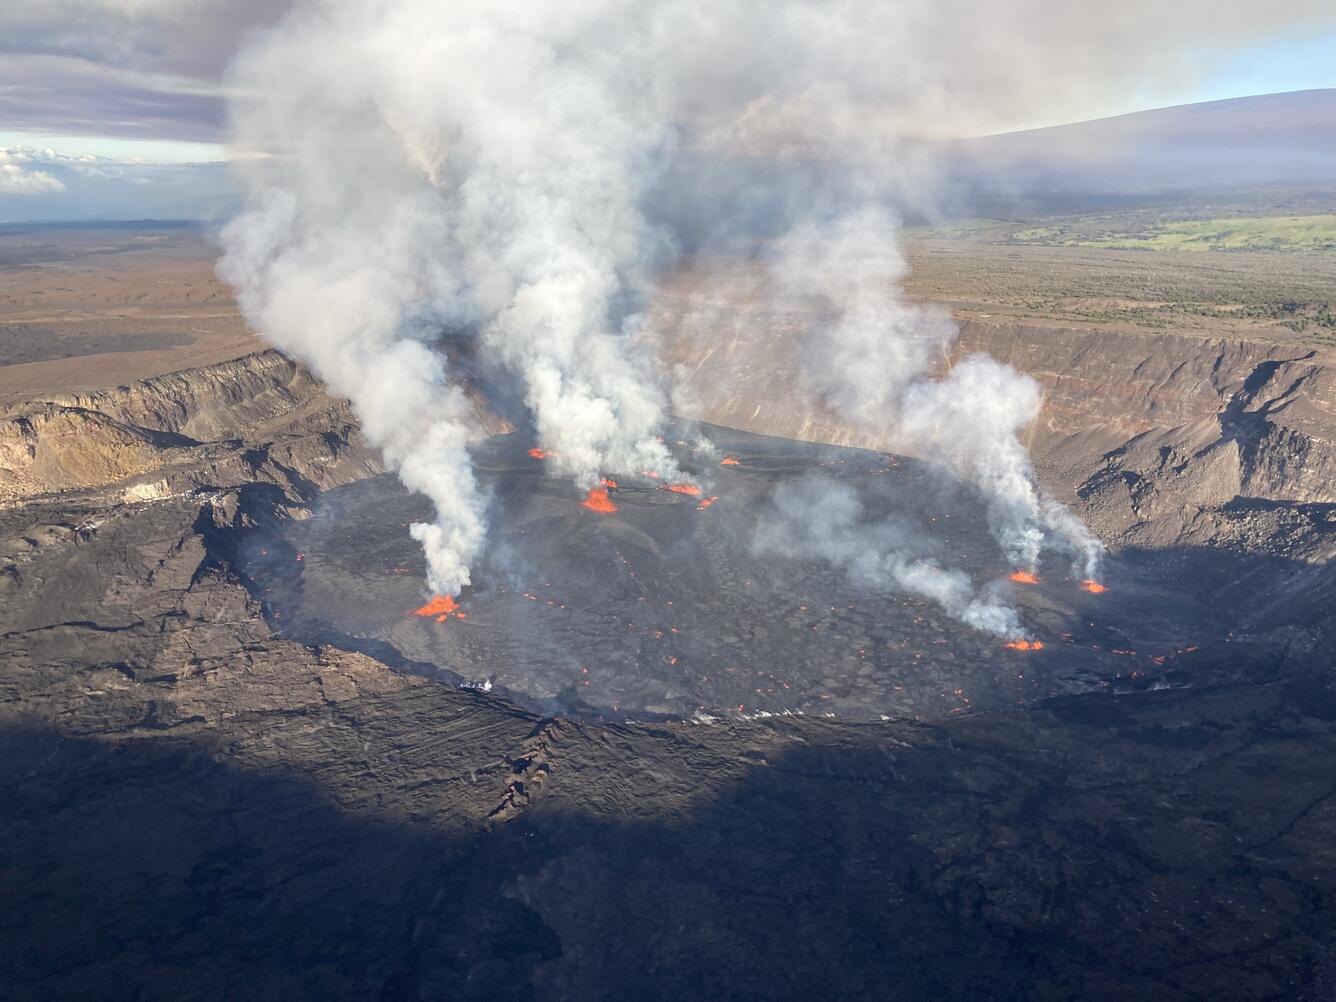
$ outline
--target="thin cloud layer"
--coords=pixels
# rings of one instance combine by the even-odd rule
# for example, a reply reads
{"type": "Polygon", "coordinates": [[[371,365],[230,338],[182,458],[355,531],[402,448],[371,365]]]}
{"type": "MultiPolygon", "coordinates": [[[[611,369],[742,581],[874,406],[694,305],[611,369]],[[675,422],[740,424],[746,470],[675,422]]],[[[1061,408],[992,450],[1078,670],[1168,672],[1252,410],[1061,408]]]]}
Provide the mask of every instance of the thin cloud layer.
{"type": "Polygon", "coordinates": [[[57,133],[212,142],[222,137],[225,114],[219,79],[247,34],[279,19],[289,7],[285,0],[19,0],[0,6],[0,129],[57,133]]]}
{"type": "MultiPolygon", "coordinates": [[[[849,74],[867,82],[895,78],[902,85],[889,103],[882,83],[867,92],[830,93],[817,87],[779,101],[762,96],[735,121],[715,122],[709,107],[683,107],[685,113],[722,131],[712,135],[750,149],[773,151],[799,137],[839,135],[856,129],[875,133],[961,136],[1099,116],[1182,99],[1200,74],[1219,69],[1253,47],[1287,37],[1308,37],[1336,30],[1336,11],[1327,0],[1302,0],[1266,5],[1250,0],[1187,0],[1171,5],[1134,0],[1114,5],[1092,0],[1058,3],[1047,0],[945,0],[933,5],[832,1],[800,27],[825,50],[871,61],[849,74]],[[913,39],[914,60],[882,63],[884,55],[904,52],[904,39],[913,39]],[[830,114],[841,109],[856,116],[850,123],[830,114]]],[[[221,78],[248,36],[283,19],[293,0],[12,0],[0,9],[0,129],[44,130],[53,133],[217,141],[225,132],[221,78]]],[[[730,54],[741,66],[784,68],[785,54],[756,45],[730,54]]],[[[748,12],[756,40],[774,33],[778,9],[761,5],[748,12]]],[[[696,38],[695,58],[718,64],[712,43],[730,31],[696,38]]],[[[378,0],[363,0],[366,11],[392,9],[378,0]]],[[[701,80],[701,94],[708,96],[719,81],[701,80]]]]}
{"type": "Polygon", "coordinates": [[[231,214],[238,203],[233,180],[226,164],[167,164],[92,156],[68,156],[50,148],[0,147],[0,224],[39,221],[82,221],[138,219],[219,219],[231,214]]]}

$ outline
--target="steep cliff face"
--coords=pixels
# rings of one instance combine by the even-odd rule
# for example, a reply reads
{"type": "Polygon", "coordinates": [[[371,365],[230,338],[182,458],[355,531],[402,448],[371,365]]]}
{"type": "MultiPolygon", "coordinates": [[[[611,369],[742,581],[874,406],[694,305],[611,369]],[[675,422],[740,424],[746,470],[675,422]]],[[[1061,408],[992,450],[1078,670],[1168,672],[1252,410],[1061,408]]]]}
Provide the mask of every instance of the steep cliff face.
{"type": "MultiPolygon", "coordinates": [[[[1164,545],[1230,533],[1228,506],[1251,501],[1288,506],[1336,503],[1336,354],[1271,343],[974,319],[962,323],[960,338],[942,369],[967,354],[982,350],[1039,380],[1044,392],[1043,415],[1027,435],[1041,479],[1055,495],[1078,506],[1107,540],[1115,543],[1164,545]]],[[[705,292],[693,287],[671,287],[651,315],[655,340],[681,384],[677,402],[691,417],[745,430],[826,443],[881,449],[903,448],[890,434],[870,432],[844,421],[802,384],[801,369],[818,361],[805,356],[805,334],[822,318],[800,304],[776,304],[755,296],[755,280],[742,277],[705,292]]]]}
{"type": "Polygon", "coordinates": [[[1185,460],[1232,443],[1238,464],[1239,491],[1243,496],[1305,502],[1336,500],[1336,458],[1332,442],[1336,427],[1336,376],[1332,356],[1313,350],[1296,352],[1292,347],[1255,342],[985,323],[976,321],[963,325],[959,351],[984,350],[1041,380],[1046,393],[1040,431],[1047,436],[1099,435],[1128,446],[1149,435],[1162,447],[1191,449],[1185,460]]]}
{"type": "MultiPolygon", "coordinates": [[[[968,322],[963,326],[960,351],[985,350],[1037,378],[1045,389],[1044,414],[1031,436],[1039,471],[1054,491],[1084,508],[1087,516],[1112,542],[1157,546],[1226,538],[1253,548],[1269,548],[1275,532],[1258,522],[1274,522],[1281,510],[1336,503],[1336,358],[1331,353],[1263,342],[968,322]],[[1240,510],[1249,510],[1252,540],[1238,536],[1240,510]]],[[[1314,538],[1310,557],[1327,555],[1327,544],[1314,538]]]]}
{"type": "MultiPolygon", "coordinates": [[[[265,351],[217,364],[172,373],[109,390],[29,402],[0,415],[0,503],[15,503],[41,495],[70,490],[106,489],[129,501],[156,499],[199,488],[252,482],[273,483],[294,499],[382,471],[378,455],[361,443],[349,402],[329,395],[306,370],[276,351],[265,351]]],[[[480,435],[503,428],[476,396],[476,428],[480,435]]]]}
{"type": "Polygon", "coordinates": [[[306,371],[276,352],[266,351],[219,364],[177,372],[106,391],[61,397],[19,405],[0,417],[0,501],[18,502],[35,496],[69,490],[108,489],[130,500],[156,499],[200,487],[254,481],[274,483],[295,496],[379,471],[377,457],[357,443],[354,420],[346,402],[328,396],[306,371]]]}
{"type": "MultiPolygon", "coordinates": [[[[1110,544],[1157,546],[1225,540],[1254,550],[1275,547],[1282,519],[1311,521],[1311,507],[1336,503],[1336,354],[1275,343],[972,319],[962,323],[960,339],[942,368],[971,352],[984,351],[1039,380],[1044,390],[1043,413],[1027,435],[1041,478],[1054,495],[1073,503],[1110,544]]],[[[304,368],[273,350],[173,373],[118,388],[27,403],[0,414],[0,503],[61,491],[107,488],[135,501],[218,484],[261,480],[301,495],[380,471],[377,456],[360,445],[349,404],[327,394],[304,368]]],[[[649,314],[657,349],[676,377],[676,408],[694,418],[738,429],[810,441],[877,449],[901,447],[891,435],[854,427],[804,387],[803,369],[813,364],[804,336],[822,318],[804,304],[768,302],[756,294],[755,277],[742,274],[715,287],[671,286],[649,314]]],[[[1328,556],[1325,539],[1291,528],[1284,532],[1288,554],[1311,560],[1328,556]]],[[[506,429],[474,387],[476,429],[479,435],[506,429]]]]}
{"type": "Polygon", "coordinates": [[[255,353],[216,365],[175,372],[112,390],[54,398],[52,406],[97,412],[126,425],[169,433],[200,442],[249,437],[268,429],[288,430],[350,420],[347,402],[328,396],[304,368],[275,350],[255,353]]]}

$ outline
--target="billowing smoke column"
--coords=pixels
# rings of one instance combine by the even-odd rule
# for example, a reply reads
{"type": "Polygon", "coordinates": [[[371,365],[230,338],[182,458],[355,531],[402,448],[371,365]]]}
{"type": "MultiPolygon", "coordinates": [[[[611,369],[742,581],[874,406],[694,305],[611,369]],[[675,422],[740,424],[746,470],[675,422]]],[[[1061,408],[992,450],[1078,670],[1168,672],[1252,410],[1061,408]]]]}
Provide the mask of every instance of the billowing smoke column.
{"type": "MultiPolygon", "coordinates": [[[[1058,118],[1118,78],[1183,74],[1209,35],[1254,36],[1275,18],[1252,4],[1196,0],[1176,4],[957,0],[782,0],[767,4],[735,0],[300,0],[292,13],[243,49],[228,80],[235,145],[266,156],[249,162],[247,208],[226,230],[223,268],[253,325],[352,401],[366,434],[408,486],[433,500],[435,519],[412,529],[427,550],[432,588],[452,594],[465,584],[484,537],[485,506],[468,465],[469,410],[433,344],[442,331],[471,332],[477,352],[518,380],[540,439],[566,473],[588,487],[602,474],[649,469],[674,477],[670,458],[652,434],[663,416],[665,391],[632,346],[642,300],[654,275],[674,254],[681,230],[674,206],[691,205],[692,227],[723,239],[748,213],[732,202],[737,190],[703,183],[726,159],[744,158],[763,189],[781,174],[764,165],[802,161],[804,174],[839,189],[851,163],[875,175],[882,190],[905,185],[899,137],[929,133],[944,120],[956,131],[976,131],[1003,111],[1014,121],[1036,105],[1058,118]],[[695,191],[724,192],[729,203],[692,204],[695,191]]],[[[830,333],[837,378],[824,385],[845,413],[921,436],[991,493],[997,532],[1019,562],[1031,561],[1045,529],[1085,547],[1078,524],[1036,495],[1015,431],[1034,413],[1034,387],[986,360],[964,361],[944,383],[924,381],[925,366],[951,337],[945,320],[902,307],[886,272],[862,269],[839,294],[841,321],[830,333]]],[[[860,214],[856,226],[834,225],[837,242],[869,226],[860,214]]],[[[792,217],[793,188],[771,192],[792,217]]]]}
{"type": "Polygon", "coordinates": [[[432,590],[452,595],[469,582],[469,567],[484,541],[484,507],[468,459],[469,408],[447,381],[444,358],[429,346],[445,330],[477,330],[480,350],[519,379],[539,437],[561,469],[588,488],[604,473],[646,469],[680,479],[656,432],[663,415],[663,395],[653,375],[629,347],[636,316],[661,239],[646,222],[637,202],[673,138],[643,91],[647,76],[621,78],[635,63],[635,25],[627,25],[611,52],[577,51],[594,18],[612,13],[599,5],[331,1],[309,4],[242,55],[233,72],[235,140],[273,156],[254,167],[249,208],[224,231],[223,275],[236,286],[248,317],[274,344],[304,361],[336,391],[350,398],[366,434],[408,486],[432,499],[437,518],[411,528],[426,550],[432,590]]]}
{"type": "MultiPolygon", "coordinates": [[[[484,510],[467,453],[470,407],[460,390],[446,383],[444,360],[416,337],[427,318],[408,314],[420,272],[429,264],[431,219],[407,204],[394,204],[372,191],[362,203],[337,184],[326,188],[318,205],[307,191],[305,205],[289,190],[270,190],[224,231],[228,251],[219,271],[237,287],[245,314],[279,346],[304,361],[336,392],[352,400],[366,437],[381,449],[406,486],[432,499],[437,517],[432,524],[414,524],[410,531],[425,547],[432,590],[452,595],[469,582],[469,562],[484,541],[484,510]]],[[[320,175],[321,167],[296,161],[288,169],[320,175]]]]}
{"type": "Polygon", "coordinates": [[[801,221],[776,245],[770,271],[785,295],[799,294],[820,300],[828,316],[808,347],[807,371],[814,386],[836,412],[860,430],[895,437],[904,449],[944,462],[977,484],[988,498],[990,527],[1007,557],[1018,567],[1033,571],[1048,539],[1075,555],[1078,576],[1095,579],[1103,546],[1064,506],[1042,495],[1018,433],[1038,418],[1042,397],[1035,381],[984,354],[973,354],[957,362],[942,379],[931,373],[946,365],[959,329],[942,310],[905,303],[899,286],[908,269],[896,243],[897,226],[882,209],[866,207],[826,219],[801,221]]]}

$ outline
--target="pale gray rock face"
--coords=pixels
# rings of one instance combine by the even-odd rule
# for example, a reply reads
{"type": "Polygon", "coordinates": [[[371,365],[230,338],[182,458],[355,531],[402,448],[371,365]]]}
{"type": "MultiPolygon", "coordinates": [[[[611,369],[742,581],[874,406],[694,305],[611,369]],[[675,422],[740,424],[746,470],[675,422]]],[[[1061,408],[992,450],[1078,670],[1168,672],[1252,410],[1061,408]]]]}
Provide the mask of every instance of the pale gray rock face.
{"type": "MultiPolygon", "coordinates": [[[[1287,509],[1336,503],[1336,358],[1331,351],[1243,340],[1054,326],[1012,321],[971,320],[962,325],[961,338],[942,367],[972,352],[985,352],[1037,379],[1044,389],[1044,412],[1027,439],[1045,486],[1077,510],[1107,542],[1169,546],[1180,540],[1210,541],[1203,518],[1225,538],[1233,537],[1229,504],[1240,497],[1287,509]]],[[[801,344],[822,318],[799,303],[755,302],[757,279],[743,272],[704,290],[670,286],[651,315],[661,353],[685,379],[681,395],[696,419],[763,434],[860,448],[896,449],[893,437],[872,435],[845,422],[803,388],[801,344]],[[733,336],[716,336],[721,326],[733,336]]],[[[1267,539],[1254,537],[1258,549],[1267,549],[1267,539]]]]}

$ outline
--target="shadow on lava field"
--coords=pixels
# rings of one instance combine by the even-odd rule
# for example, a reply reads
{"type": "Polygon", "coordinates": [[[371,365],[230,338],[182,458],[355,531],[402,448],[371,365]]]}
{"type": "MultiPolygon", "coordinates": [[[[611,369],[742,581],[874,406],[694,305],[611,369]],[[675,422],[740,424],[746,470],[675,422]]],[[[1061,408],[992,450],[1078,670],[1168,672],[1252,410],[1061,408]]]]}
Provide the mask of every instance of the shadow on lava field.
{"type": "Polygon", "coordinates": [[[701,494],[678,493],[646,478],[608,492],[616,512],[590,511],[568,479],[552,477],[517,435],[493,438],[476,451],[476,470],[492,493],[492,543],[456,607],[423,594],[424,563],[407,525],[430,516],[427,503],[384,475],[323,494],[312,518],[249,537],[236,564],[263,601],[271,623],[284,637],[364,651],[396,664],[498,689],[535,710],[603,716],[688,716],[799,712],[865,719],[888,716],[928,718],[975,709],[1022,705],[1057,695],[1128,684],[1142,686],[1226,637],[1231,624],[1223,610],[1157,583],[1154,575],[1113,558],[1105,569],[1105,594],[1083,592],[1061,554],[1045,562],[1036,584],[1019,584],[987,531],[983,499],[930,464],[885,454],[801,443],[709,427],[710,458],[678,441],[679,459],[701,482],[701,494]],[[962,625],[930,601],[902,593],[871,594],[827,563],[758,554],[752,543],[777,488],[816,476],[855,488],[869,515],[909,527],[921,551],[995,589],[1016,607],[1042,650],[1010,650],[1002,640],[962,625]]]}

